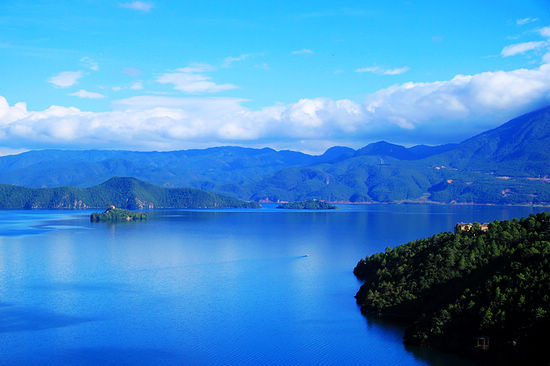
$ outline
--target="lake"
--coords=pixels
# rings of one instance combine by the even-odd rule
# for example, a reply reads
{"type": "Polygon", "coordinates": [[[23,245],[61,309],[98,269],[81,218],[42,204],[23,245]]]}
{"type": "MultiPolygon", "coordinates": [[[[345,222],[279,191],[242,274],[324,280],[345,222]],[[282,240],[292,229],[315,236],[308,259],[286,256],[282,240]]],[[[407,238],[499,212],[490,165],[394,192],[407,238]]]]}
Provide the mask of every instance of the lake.
{"type": "Polygon", "coordinates": [[[186,364],[225,365],[229,364],[422,365],[468,365],[467,361],[454,356],[427,349],[403,346],[401,327],[362,317],[353,297],[361,285],[351,272],[359,259],[383,249],[443,231],[452,231],[456,222],[487,221],[525,216],[544,209],[524,207],[405,205],[339,205],[340,209],[320,212],[277,210],[273,204],[259,210],[161,210],[150,212],[148,222],[113,224],[89,223],[89,211],[0,211],[0,360],[2,364],[155,365],[186,364]]]}

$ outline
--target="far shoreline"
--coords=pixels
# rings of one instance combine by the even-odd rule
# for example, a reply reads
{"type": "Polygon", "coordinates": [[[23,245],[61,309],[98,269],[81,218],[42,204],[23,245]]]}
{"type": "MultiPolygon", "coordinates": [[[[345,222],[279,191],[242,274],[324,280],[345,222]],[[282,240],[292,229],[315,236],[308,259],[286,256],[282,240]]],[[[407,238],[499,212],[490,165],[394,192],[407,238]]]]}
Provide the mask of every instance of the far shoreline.
{"type": "MultiPolygon", "coordinates": [[[[444,206],[476,206],[499,207],[528,207],[545,208],[550,207],[550,203],[539,204],[525,203],[512,204],[496,203],[457,202],[453,203],[449,203],[432,201],[423,201],[406,200],[402,201],[385,202],[371,201],[356,202],[344,201],[323,201],[335,205],[351,205],[355,206],[368,205],[421,205],[444,206]]],[[[146,212],[168,210],[185,210],[200,211],[223,210],[240,210],[244,209],[254,211],[261,211],[264,206],[257,208],[196,208],[158,207],[141,209],[137,208],[131,210],[142,212],[146,212]]],[[[61,207],[57,208],[1,208],[0,211],[90,211],[100,209],[100,207],[86,207],[74,208],[61,207]]],[[[267,202],[263,201],[262,204],[279,204],[286,202],[282,201],[277,202],[273,201],[267,202]]],[[[259,201],[254,201],[259,203],[259,201]]]]}

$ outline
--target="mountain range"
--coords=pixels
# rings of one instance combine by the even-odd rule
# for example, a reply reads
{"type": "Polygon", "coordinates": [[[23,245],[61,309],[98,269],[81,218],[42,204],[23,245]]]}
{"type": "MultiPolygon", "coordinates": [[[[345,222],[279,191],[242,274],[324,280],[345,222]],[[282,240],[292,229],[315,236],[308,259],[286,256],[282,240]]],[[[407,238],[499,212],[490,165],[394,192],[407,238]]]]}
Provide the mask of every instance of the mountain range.
{"type": "Polygon", "coordinates": [[[0,158],[0,183],[37,188],[67,186],[86,188],[102,183],[115,176],[133,177],[163,187],[192,187],[245,200],[264,201],[288,201],[318,199],[336,202],[409,202],[510,204],[550,204],[550,106],[518,117],[498,127],[456,144],[405,147],[382,141],[370,144],[358,150],[339,146],[330,148],[321,156],[286,150],[278,151],[269,148],[257,149],[231,146],[163,152],[143,152],[107,150],[48,150],[32,151],[0,158]]]}

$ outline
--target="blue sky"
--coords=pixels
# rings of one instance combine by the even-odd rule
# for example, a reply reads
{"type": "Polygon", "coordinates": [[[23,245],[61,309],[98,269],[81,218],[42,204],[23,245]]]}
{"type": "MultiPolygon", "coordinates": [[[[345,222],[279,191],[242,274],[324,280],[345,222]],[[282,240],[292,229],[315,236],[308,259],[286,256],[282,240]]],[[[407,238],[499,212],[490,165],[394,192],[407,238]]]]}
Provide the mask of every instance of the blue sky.
{"type": "Polygon", "coordinates": [[[408,145],[456,142],[537,107],[550,104],[550,8],[546,1],[503,1],[499,2],[457,1],[311,1],[197,2],[175,1],[34,1],[1,2],[0,10],[0,153],[45,148],[168,150],[220,145],[263,146],[320,152],[332,145],[361,146],[380,139],[408,145]]]}

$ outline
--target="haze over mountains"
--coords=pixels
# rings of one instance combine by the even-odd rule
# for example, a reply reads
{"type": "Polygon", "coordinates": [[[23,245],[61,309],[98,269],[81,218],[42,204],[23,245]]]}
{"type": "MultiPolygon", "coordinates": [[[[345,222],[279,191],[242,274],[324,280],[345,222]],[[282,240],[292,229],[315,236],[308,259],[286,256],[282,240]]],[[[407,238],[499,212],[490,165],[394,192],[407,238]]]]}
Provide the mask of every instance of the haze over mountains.
{"type": "Polygon", "coordinates": [[[63,186],[90,187],[101,183],[115,176],[133,177],[162,187],[192,187],[247,200],[291,201],[315,198],[331,201],[362,202],[393,202],[406,201],[456,203],[495,203],[499,204],[528,203],[541,204],[550,202],[550,183],[546,177],[550,176],[550,106],[518,117],[495,129],[480,134],[460,143],[437,146],[416,146],[409,148],[381,141],[357,150],[345,147],[333,147],[318,156],[292,151],[276,151],[269,148],[217,147],[207,149],[160,152],[104,151],[99,150],[77,151],[50,150],[34,151],[0,158],[0,183],[32,187],[56,187],[63,186]]]}

